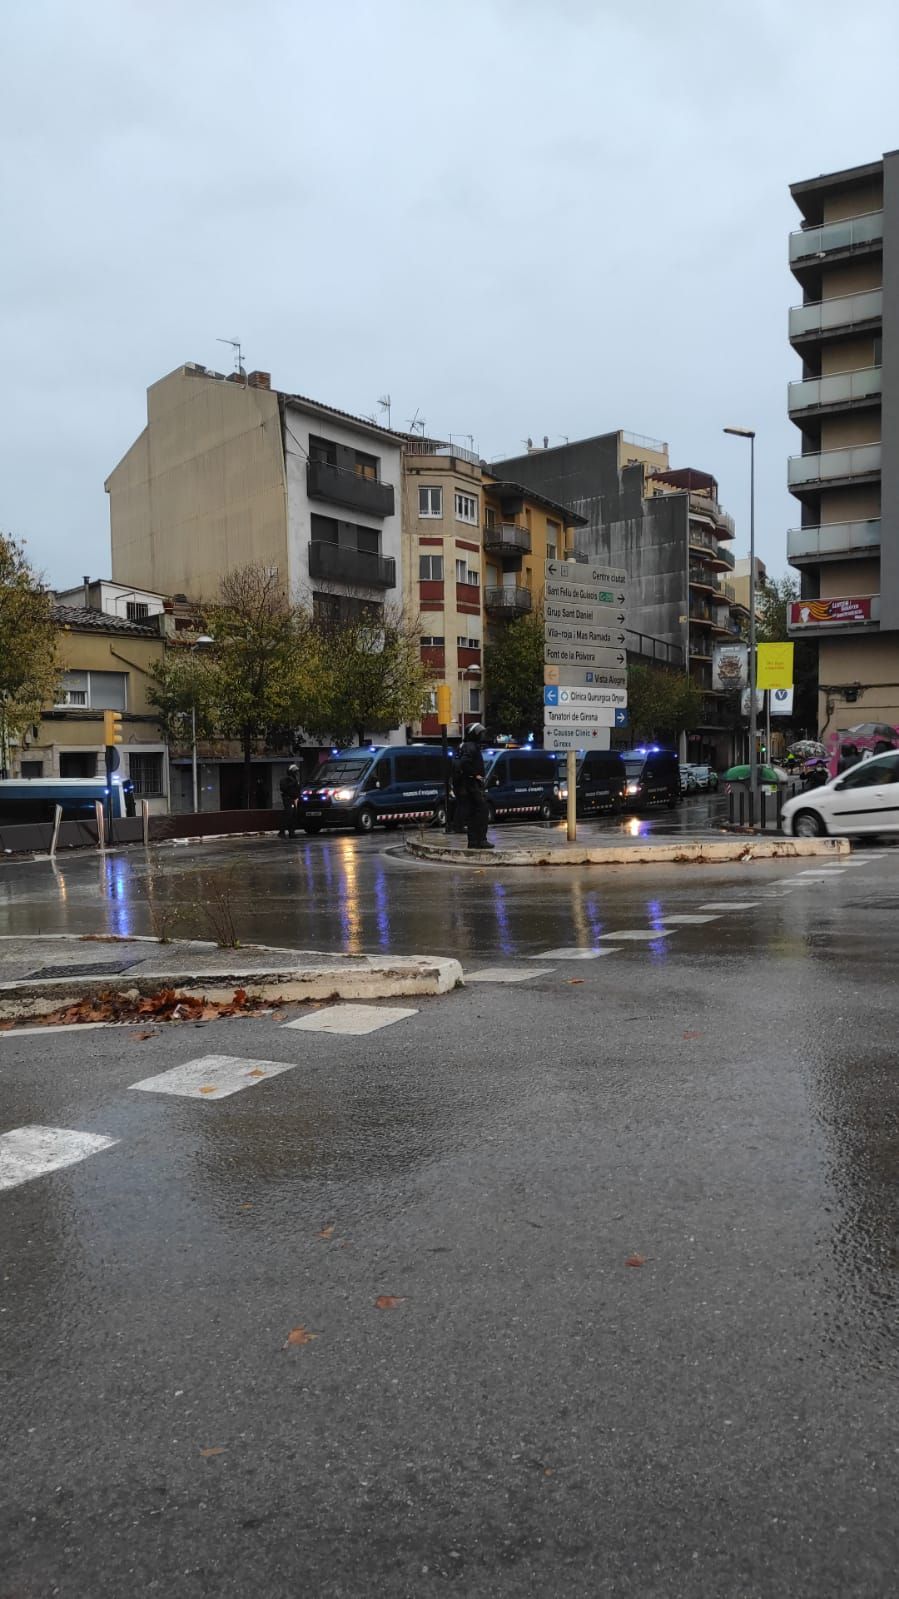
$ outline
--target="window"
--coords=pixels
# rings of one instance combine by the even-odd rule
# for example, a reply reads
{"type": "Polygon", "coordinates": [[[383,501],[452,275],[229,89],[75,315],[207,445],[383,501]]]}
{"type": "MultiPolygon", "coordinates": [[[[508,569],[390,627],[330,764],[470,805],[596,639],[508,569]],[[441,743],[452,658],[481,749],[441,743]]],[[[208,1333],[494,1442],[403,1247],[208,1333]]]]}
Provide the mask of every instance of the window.
{"type": "Polygon", "coordinates": [[[437,699],[436,690],[429,690],[427,693],[428,709],[431,714],[436,714],[437,710],[437,699]]]}
{"type": "Polygon", "coordinates": [[[479,687],[469,687],[469,710],[476,713],[480,712],[481,706],[481,691],[479,687]]]}
{"type": "Polygon", "coordinates": [[[380,530],[357,525],[356,530],[356,545],[358,552],[380,555],[380,530]]]}
{"type": "Polygon", "coordinates": [[[471,637],[457,636],[457,646],[459,649],[480,650],[481,646],[479,639],[471,637]]]}
{"type": "Polygon", "coordinates": [[[337,444],[320,437],[309,435],[309,457],[312,462],[337,466],[337,444]]]}
{"type": "Polygon", "coordinates": [[[556,559],[557,555],[557,547],[555,543],[549,542],[548,539],[546,549],[547,559],[556,559]]]}
{"type": "Polygon", "coordinates": [[[443,648],[445,644],[445,637],[437,635],[427,635],[420,638],[421,647],[443,648]]]}
{"type": "Polygon", "coordinates": [[[355,474],[363,477],[371,481],[378,481],[378,458],[374,456],[357,451],[355,452],[354,467],[355,474]]]}
{"type": "Polygon", "coordinates": [[[71,671],[64,673],[58,706],[98,709],[111,709],[123,711],[127,710],[127,674],[122,672],[84,671],[71,671]]]}
{"type": "Polygon", "coordinates": [[[555,559],[562,546],[562,527],[557,521],[547,518],[546,523],[547,558],[555,559]]]}
{"type": "Polygon", "coordinates": [[[550,755],[543,756],[535,753],[534,755],[513,755],[509,757],[511,780],[520,780],[543,781],[553,779],[556,774],[556,766],[550,755]]]}
{"type": "Polygon", "coordinates": [[[841,781],[840,790],[847,790],[886,785],[899,781],[899,753],[888,758],[862,762],[859,766],[850,771],[841,781]]]}
{"type": "Polygon", "coordinates": [[[129,775],[134,787],[135,797],[157,796],[163,794],[163,756],[161,752],[129,753],[129,775]]]}
{"type": "Polygon", "coordinates": [[[338,544],[338,523],[336,519],[313,513],[311,517],[311,536],[313,542],[338,544]]]}
{"type": "Polygon", "coordinates": [[[442,518],[442,487],[423,487],[419,486],[419,518],[442,518]]]}
{"type": "Polygon", "coordinates": [[[457,520],[474,525],[478,524],[478,501],[476,496],[470,495],[457,490],[455,494],[455,515],[457,520]]]}
{"type": "Polygon", "coordinates": [[[873,340],[873,365],[878,366],[882,366],[882,336],[875,336],[873,340]]]}
{"type": "Polygon", "coordinates": [[[147,602],[133,601],[126,601],[126,616],[129,621],[141,621],[149,617],[149,606],[147,602]]]}
{"type": "Polygon", "coordinates": [[[88,778],[97,776],[97,757],[94,751],[88,752],[64,752],[60,754],[59,763],[60,768],[59,772],[60,778],[88,778]]]}
{"type": "Polygon", "coordinates": [[[419,576],[421,581],[443,581],[443,557],[435,555],[420,555],[419,566],[419,576]]]}
{"type": "Polygon", "coordinates": [[[462,559],[456,559],[456,582],[462,584],[477,586],[479,582],[479,572],[469,567],[466,560],[462,559]]]}
{"type": "Polygon", "coordinates": [[[20,772],[21,778],[43,778],[44,764],[42,760],[35,760],[21,760],[20,772]]]}

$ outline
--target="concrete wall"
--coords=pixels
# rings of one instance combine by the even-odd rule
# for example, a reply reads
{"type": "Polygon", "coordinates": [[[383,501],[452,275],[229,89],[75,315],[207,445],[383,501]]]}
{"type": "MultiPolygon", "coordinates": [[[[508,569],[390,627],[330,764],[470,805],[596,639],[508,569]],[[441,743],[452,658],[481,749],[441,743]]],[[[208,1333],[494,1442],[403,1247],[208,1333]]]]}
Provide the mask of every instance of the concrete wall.
{"type": "Polygon", "coordinates": [[[108,477],[113,580],[168,595],[183,593],[195,599],[215,596],[223,573],[253,561],[287,570],[286,489],[277,394],[179,368],[147,389],[147,427],[108,477]]]}
{"type": "Polygon", "coordinates": [[[894,637],[875,634],[870,636],[824,637],[819,641],[819,728],[828,732],[869,721],[899,725],[899,664],[894,637]],[[852,685],[861,685],[860,697],[852,703],[846,701],[843,689],[852,685]],[[829,710],[829,701],[833,703],[833,711],[829,710]]]}

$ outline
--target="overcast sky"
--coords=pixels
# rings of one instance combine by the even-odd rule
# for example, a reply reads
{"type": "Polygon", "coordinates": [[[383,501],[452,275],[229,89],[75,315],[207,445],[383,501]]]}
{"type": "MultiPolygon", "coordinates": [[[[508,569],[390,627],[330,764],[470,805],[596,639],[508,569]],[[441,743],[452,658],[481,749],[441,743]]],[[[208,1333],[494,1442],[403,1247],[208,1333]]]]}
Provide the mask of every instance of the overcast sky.
{"type": "Polygon", "coordinates": [[[0,130],[4,244],[0,253],[0,342],[5,368],[0,435],[0,528],[27,539],[32,559],[57,586],[109,572],[108,507],[102,481],[144,425],[146,386],[187,359],[229,371],[232,352],[216,338],[240,336],[248,366],[271,370],[274,384],[367,415],[390,393],[394,427],[418,413],[435,433],[471,434],[486,458],[519,451],[526,437],[573,438],[621,427],[669,441],[672,464],[710,469],[738,522],[737,555],[748,546],[748,449],[720,432],[730,422],[758,429],[758,550],[774,569],[783,570],[785,531],[799,511],[785,489],[786,461],[800,437],[786,418],[786,383],[800,371],[786,340],[787,308],[800,297],[787,268],[787,233],[798,221],[788,183],[876,158],[899,143],[896,109],[899,9],[894,0],[644,0],[632,7],[600,0],[347,0],[333,5],[287,0],[17,0],[5,8],[0,130]]]}

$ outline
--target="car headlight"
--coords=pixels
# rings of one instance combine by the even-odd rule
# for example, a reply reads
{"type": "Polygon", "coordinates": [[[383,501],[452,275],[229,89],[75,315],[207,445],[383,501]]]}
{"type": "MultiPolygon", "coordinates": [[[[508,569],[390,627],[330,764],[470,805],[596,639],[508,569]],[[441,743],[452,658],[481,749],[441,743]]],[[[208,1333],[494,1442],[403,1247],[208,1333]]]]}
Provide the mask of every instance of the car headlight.
{"type": "Polygon", "coordinates": [[[355,788],[343,787],[335,790],[333,795],[334,799],[344,802],[352,800],[355,796],[355,788]]]}
{"type": "Polygon", "coordinates": [[[635,795],[639,793],[640,786],[638,782],[629,782],[626,786],[626,795],[635,795]]]}
{"type": "Polygon", "coordinates": [[[562,800],[567,799],[568,792],[567,785],[557,785],[555,791],[558,798],[562,800]]]}

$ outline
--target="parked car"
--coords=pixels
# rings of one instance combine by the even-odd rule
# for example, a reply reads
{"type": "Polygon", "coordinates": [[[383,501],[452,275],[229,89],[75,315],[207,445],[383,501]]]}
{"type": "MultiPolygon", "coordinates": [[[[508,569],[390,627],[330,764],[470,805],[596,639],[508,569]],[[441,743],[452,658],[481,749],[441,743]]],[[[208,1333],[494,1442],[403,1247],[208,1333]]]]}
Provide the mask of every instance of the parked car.
{"type": "Polygon", "coordinates": [[[827,834],[835,836],[899,832],[899,751],[894,750],[862,761],[822,786],[802,793],[787,801],[782,812],[784,833],[798,837],[815,837],[827,834]]]}
{"type": "Polygon", "coordinates": [[[624,752],[623,757],[627,775],[625,804],[637,810],[654,805],[664,804],[673,809],[680,801],[682,794],[679,760],[675,753],[653,746],[624,752]]]}
{"type": "Polygon", "coordinates": [[[696,775],[696,770],[691,763],[680,763],[680,770],[681,788],[683,794],[690,794],[698,791],[699,784],[696,775]]]}
{"type": "Polygon", "coordinates": [[[716,791],[718,787],[718,774],[709,764],[695,763],[685,764],[681,766],[682,773],[685,771],[689,772],[694,790],[702,792],[716,791]]]}

